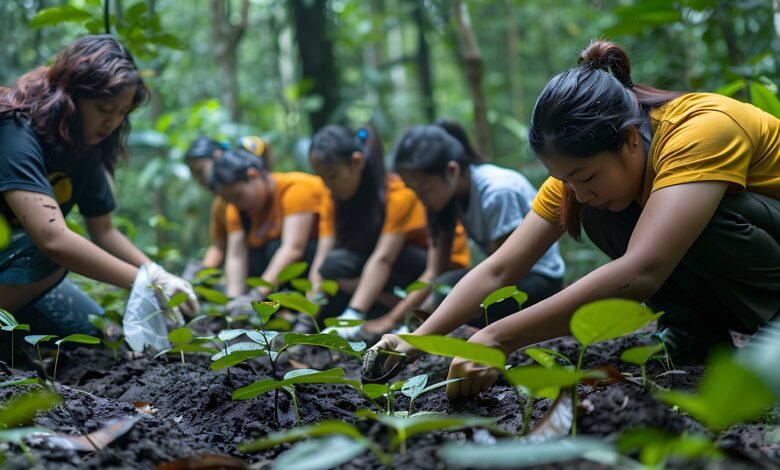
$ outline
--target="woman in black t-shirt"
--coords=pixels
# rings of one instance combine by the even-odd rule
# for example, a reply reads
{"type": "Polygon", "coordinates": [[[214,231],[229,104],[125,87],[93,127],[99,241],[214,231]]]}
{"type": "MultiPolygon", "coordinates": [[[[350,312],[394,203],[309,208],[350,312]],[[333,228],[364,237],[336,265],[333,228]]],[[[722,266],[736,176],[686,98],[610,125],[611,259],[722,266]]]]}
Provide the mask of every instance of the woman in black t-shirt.
{"type": "Polygon", "coordinates": [[[81,37],[61,52],[50,66],[40,67],[20,77],[10,89],[0,91],[0,210],[12,227],[12,243],[0,251],[0,306],[12,312],[37,332],[63,335],[77,332],[96,333],[87,319],[88,313],[101,313],[100,308],[63,278],[69,270],[93,279],[129,289],[141,269],[149,281],[160,288],[161,300],[185,291],[188,299],[180,308],[186,315],[195,313],[199,305],[188,282],[168,273],[150,260],[112,225],[110,213],[116,205],[108,181],[118,159],[126,157],[126,138],[130,128],[128,114],[148,99],[148,93],[131,55],[123,45],[110,35],[81,37]],[[66,225],[65,218],[75,204],[83,215],[90,240],[75,233],[66,225]]]}

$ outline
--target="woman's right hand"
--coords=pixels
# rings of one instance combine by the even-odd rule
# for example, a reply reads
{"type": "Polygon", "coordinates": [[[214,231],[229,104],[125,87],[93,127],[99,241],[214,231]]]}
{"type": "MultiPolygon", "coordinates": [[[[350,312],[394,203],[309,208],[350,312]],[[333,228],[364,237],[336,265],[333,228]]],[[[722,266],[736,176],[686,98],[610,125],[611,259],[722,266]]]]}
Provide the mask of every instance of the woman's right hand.
{"type": "Polygon", "coordinates": [[[414,348],[408,343],[404,341],[397,334],[386,334],[374,345],[370,349],[376,352],[378,360],[383,355],[387,356],[383,364],[383,368],[385,373],[389,371],[405,358],[408,360],[413,360],[420,356],[422,352],[414,348]],[[383,353],[383,351],[389,351],[390,353],[383,353]]]}

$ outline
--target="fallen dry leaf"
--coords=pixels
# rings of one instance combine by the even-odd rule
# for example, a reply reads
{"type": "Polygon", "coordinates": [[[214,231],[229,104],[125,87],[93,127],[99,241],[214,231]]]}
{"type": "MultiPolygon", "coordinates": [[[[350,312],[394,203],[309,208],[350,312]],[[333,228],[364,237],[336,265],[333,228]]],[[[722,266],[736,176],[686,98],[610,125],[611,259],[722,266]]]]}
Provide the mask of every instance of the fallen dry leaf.
{"type": "Polygon", "coordinates": [[[311,366],[303,362],[290,358],[289,357],[288,361],[291,366],[295,369],[307,369],[311,367],[311,366]]]}
{"type": "Polygon", "coordinates": [[[57,448],[88,452],[104,449],[114,441],[129,431],[137,421],[142,418],[139,416],[130,416],[110,421],[102,428],[87,435],[73,436],[58,433],[50,435],[43,436],[43,440],[50,446],[57,448]]]}
{"type": "Polygon", "coordinates": [[[139,401],[131,403],[136,407],[136,411],[147,414],[151,415],[155,415],[158,410],[147,402],[139,401]]]}
{"type": "Polygon", "coordinates": [[[571,391],[570,389],[562,389],[558,397],[545,415],[530,432],[525,440],[535,443],[545,442],[562,438],[566,436],[570,433],[573,422],[571,391]]]}

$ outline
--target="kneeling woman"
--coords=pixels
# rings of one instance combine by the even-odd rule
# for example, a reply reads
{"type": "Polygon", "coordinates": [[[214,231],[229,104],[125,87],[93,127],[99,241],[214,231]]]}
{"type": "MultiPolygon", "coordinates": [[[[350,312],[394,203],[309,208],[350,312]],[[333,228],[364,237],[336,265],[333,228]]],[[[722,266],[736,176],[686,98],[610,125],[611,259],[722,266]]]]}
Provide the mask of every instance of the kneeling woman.
{"type": "MultiPolygon", "coordinates": [[[[314,136],[310,152],[310,160],[313,168],[323,179],[331,194],[325,198],[321,213],[320,238],[317,254],[310,277],[315,287],[322,278],[338,280],[342,291],[323,309],[323,316],[341,315],[343,319],[363,319],[370,310],[390,307],[398,301],[390,293],[395,286],[403,287],[420,278],[428,262],[428,238],[424,207],[411,189],[407,188],[399,177],[385,172],[382,143],[371,127],[361,128],[356,134],[340,126],[331,125],[322,129],[314,136]]],[[[461,236],[458,249],[443,262],[447,267],[467,265],[469,256],[465,238],[461,236]]],[[[357,333],[357,329],[339,329],[340,334],[351,336],[357,333]]]]}
{"type": "MultiPolygon", "coordinates": [[[[394,167],[407,185],[415,191],[426,207],[435,247],[444,250],[443,259],[447,259],[458,219],[462,223],[468,237],[488,255],[496,251],[530,211],[536,188],[519,172],[484,163],[471,144],[464,129],[454,122],[440,121],[437,125],[417,126],[408,129],[400,138],[395,149],[394,167]]],[[[517,285],[518,289],[529,295],[525,306],[530,306],[560,291],[564,272],[564,263],[559,254],[557,244],[553,244],[525,275],[508,283],[517,285]]],[[[433,293],[423,302],[429,290],[421,290],[411,293],[406,303],[412,308],[422,303],[423,310],[432,311],[444,299],[441,294],[433,293]]],[[[488,311],[490,322],[518,311],[513,299],[490,306],[488,311]]],[[[436,284],[453,286],[467,273],[468,269],[456,269],[445,273],[437,272],[436,284]]],[[[397,322],[402,312],[395,310],[387,315],[397,322]]],[[[470,322],[476,326],[484,326],[484,320],[478,318],[470,322]]]]}
{"type": "MultiPolygon", "coordinates": [[[[315,252],[317,233],[318,213],[325,190],[319,177],[300,172],[265,172],[262,159],[242,148],[225,151],[213,164],[210,179],[210,183],[221,197],[230,203],[225,211],[228,236],[225,265],[227,296],[235,297],[245,293],[247,276],[261,276],[264,280],[276,284],[280,272],[291,263],[303,260],[311,261],[315,252]]],[[[252,297],[262,297],[269,294],[268,288],[260,288],[252,297]]]]}
{"type": "MultiPolygon", "coordinates": [[[[644,301],[654,309],[666,311],[658,326],[667,327],[669,352],[679,361],[700,360],[715,343],[730,343],[729,328],[749,333],[780,312],[780,162],[780,120],[751,105],[715,94],[666,92],[631,82],[629,61],[624,51],[614,44],[598,40],[583,52],[578,66],[551,79],[536,102],[529,129],[529,143],[551,175],[540,190],[526,219],[495,254],[468,274],[416,334],[445,333],[479,313],[478,303],[490,290],[523,273],[566,231],[578,239],[582,227],[597,246],[614,259],[550,298],[481,330],[469,340],[500,348],[508,353],[527,345],[567,334],[570,317],[578,307],[595,300],[616,297],[644,301]]],[[[450,377],[468,378],[448,386],[448,397],[470,396],[488,388],[496,379],[499,371],[456,358],[450,366],[450,377]]],[[[397,337],[386,335],[378,346],[408,350],[397,337]]]]}

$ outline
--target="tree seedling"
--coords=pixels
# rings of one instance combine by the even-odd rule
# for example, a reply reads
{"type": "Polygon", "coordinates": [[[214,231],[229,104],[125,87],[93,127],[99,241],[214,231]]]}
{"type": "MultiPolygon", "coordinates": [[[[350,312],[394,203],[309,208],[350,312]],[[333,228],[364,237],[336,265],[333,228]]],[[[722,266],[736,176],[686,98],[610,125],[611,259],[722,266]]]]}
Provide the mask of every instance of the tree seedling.
{"type": "Polygon", "coordinates": [[[415,291],[427,288],[430,284],[421,280],[415,280],[404,288],[396,285],[393,290],[393,294],[401,299],[403,304],[404,318],[404,326],[411,331],[411,314],[407,302],[409,294],[415,291]]]}
{"type": "Polygon", "coordinates": [[[654,428],[635,428],[626,431],[618,438],[616,444],[618,449],[623,453],[628,453],[638,449],[640,462],[647,468],[665,468],[667,459],[674,457],[682,458],[688,461],[698,458],[714,459],[721,460],[724,454],[708,437],[701,435],[691,435],[686,432],[678,435],[672,435],[663,430],[654,428]]]}
{"type": "Polygon", "coordinates": [[[500,349],[486,346],[480,344],[469,342],[459,338],[437,335],[423,335],[401,334],[399,337],[420,351],[445,357],[457,357],[487,365],[503,370],[506,364],[506,355],[500,349]]]}
{"type": "Polygon", "coordinates": [[[528,298],[527,294],[519,290],[514,285],[510,285],[497,289],[484,298],[480,306],[483,309],[485,321],[485,326],[489,326],[488,308],[492,305],[511,298],[516,301],[518,309],[519,310],[528,298]]]}
{"type": "Polygon", "coordinates": [[[447,385],[447,384],[463,380],[463,378],[449,379],[427,386],[428,378],[428,374],[422,374],[406,380],[401,387],[401,392],[410,399],[408,409],[406,413],[408,417],[412,415],[414,400],[424,394],[447,385]]]}
{"type": "Polygon", "coordinates": [[[194,338],[192,331],[186,327],[182,327],[170,331],[167,336],[170,343],[174,345],[172,348],[165,349],[157,353],[154,357],[156,358],[169,353],[180,353],[181,363],[185,365],[185,360],[184,353],[193,353],[200,352],[214,354],[218,352],[216,349],[204,346],[203,343],[213,340],[213,338],[194,338]]]}
{"type": "Polygon", "coordinates": [[[24,337],[24,340],[35,347],[37,352],[39,362],[41,369],[45,375],[46,374],[39,343],[51,340],[58,337],[57,335],[28,335],[24,337]]]}
{"type": "Polygon", "coordinates": [[[62,402],[61,397],[49,389],[43,389],[30,392],[0,405],[0,441],[14,444],[20,447],[31,465],[35,463],[28,447],[24,442],[25,438],[31,435],[44,432],[51,432],[47,429],[38,426],[26,427],[17,427],[31,421],[38,412],[45,411],[62,402]]]}
{"type": "Polygon", "coordinates": [[[57,346],[57,352],[56,352],[54,369],[52,379],[52,386],[55,386],[58,361],[62,343],[75,343],[89,345],[99,344],[101,342],[99,338],[84,334],[73,334],[54,342],[57,346]]]}
{"type": "Polygon", "coordinates": [[[662,344],[656,344],[654,345],[640,346],[631,348],[624,351],[621,355],[621,360],[625,362],[637,365],[640,367],[642,378],[642,383],[644,387],[647,387],[646,363],[664,349],[662,344]]]}
{"type": "Polygon", "coordinates": [[[20,324],[11,313],[1,308],[0,309],[0,330],[10,332],[11,336],[11,369],[14,370],[14,331],[30,331],[30,326],[27,324],[20,324]]]}

